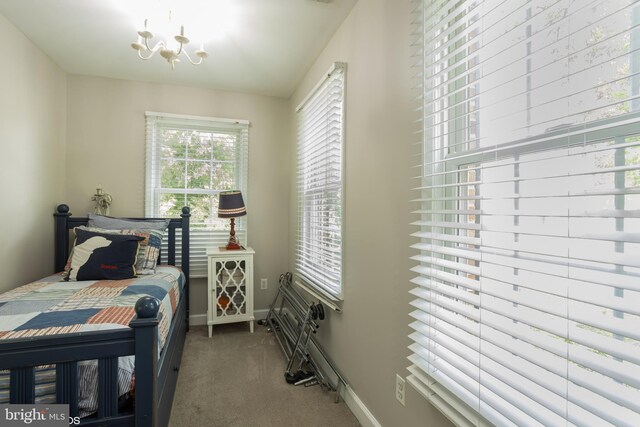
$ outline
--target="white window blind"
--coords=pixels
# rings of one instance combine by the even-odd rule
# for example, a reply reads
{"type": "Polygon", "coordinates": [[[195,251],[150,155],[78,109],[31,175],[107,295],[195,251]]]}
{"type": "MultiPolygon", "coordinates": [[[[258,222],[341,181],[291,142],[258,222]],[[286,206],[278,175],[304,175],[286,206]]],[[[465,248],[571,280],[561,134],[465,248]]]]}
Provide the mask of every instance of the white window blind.
{"type": "MultiPolygon", "coordinates": [[[[179,217],[182,206],[189,206],[191,210],[190,227],[190,277],[207,277],[206,247],[226,245],[229,234],[229,220],[217,218],[218,195],[221,191],[238,189],[242,191],[245,204],[249,206],[247,191],[248,153],[248,122],[242,121],[146,112],[147,128],[145,214],[149,217],[179,217]]],[[[247,246],[247,229],[245,216],[236,219],[236,234],[242,245],[247,246]]],[[[166,255],[166,247],[161,251],[166,255]]],[[[177,254],[178,265],[181,260],[177,254]]]]}
{"type": "Polygon", "coordinates": [[[640,426],[640,2],[628,0],[458,0],[415,1],[417,61],[423,126],[417,193],[414,281],[409,382],[457,425],[540,426],[640,426]]]}
{"type": "Polygon", "coordinates": [[[342,247],[344,202],[343,197],[344,93],[346,64],[336,62],[325,79],[316,86],[307,98],[297,109],[298,139],[297,168],[298,225],[296,252],[296,272],[304,282],[335,298],[342,299],[342,247]]]}

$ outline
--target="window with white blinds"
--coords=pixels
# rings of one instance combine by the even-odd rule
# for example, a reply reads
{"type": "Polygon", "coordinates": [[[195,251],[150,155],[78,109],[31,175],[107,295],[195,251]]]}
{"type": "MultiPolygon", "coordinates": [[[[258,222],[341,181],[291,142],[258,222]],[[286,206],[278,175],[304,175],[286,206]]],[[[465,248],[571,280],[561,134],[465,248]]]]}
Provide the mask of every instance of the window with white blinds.
{"type": "Polygon", "coordinates": [[[296,246],[296,273],[304,282],[337,299],[342,299],[342,247],[344,203],[343,194],[344,104],[345,76],[346,64],[336,62],[325,78],[313,90],[297,109],[297,170],[298,226],[296,246]]]}
{"type": "MultiPolygon", "coordinates": [[[[248,122],[244,121],[146,112],[146,135],[147,142],[146,169],[145,212],[147,217],[179,217],[182,206],[189,206],[191,210],[190,227],[190,277],[207,277],[206,247],[226,245],[229,235],[229,220],[217,218],[218,194],[226,190],[242,190],[245,205],[249,204],[247,192],[248,154],[248,122]]],[[[236,218],[236,234],[242,245],[247,246],[247,229],[245,217],[236,218]]],[[[180,264],[179,255],[176,263],[180,264]]]]}
{"type": "Polygon", "coordinates": [[[409,382],[457,425],[538,426],[640,426],[640,0],[436,0],[415,2],[416,47],[423,125],[417,194],[414,267],[409,382]]]}

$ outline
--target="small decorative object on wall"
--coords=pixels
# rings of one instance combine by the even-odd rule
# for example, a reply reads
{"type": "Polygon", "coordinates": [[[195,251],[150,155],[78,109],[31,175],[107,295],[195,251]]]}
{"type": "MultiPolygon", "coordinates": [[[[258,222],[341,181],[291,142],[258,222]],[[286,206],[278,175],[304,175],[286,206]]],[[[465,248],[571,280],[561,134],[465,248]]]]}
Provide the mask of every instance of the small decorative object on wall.
{"type": "Polygon", "coordinates": [[[242,195],[240,191],[236,190],[230,191],[221,192],[219,196],[219,201],[218,218],[230,218],[231,222],[230,237],[226,249],[229,250],[237,250],[242,248],[235,236],[235,217],[243,216],[247,214],[242,195]]]}
{"type": "Polygon", "coordinates": [[[102,215],[109,215],[109,207],[112,202],[113,198],[110,194],[104,192],[104,191],[99,184],[96,190],[96,194],[90,199],[96,202],[96,206],[94,210],[94,213],[102,215]]]}

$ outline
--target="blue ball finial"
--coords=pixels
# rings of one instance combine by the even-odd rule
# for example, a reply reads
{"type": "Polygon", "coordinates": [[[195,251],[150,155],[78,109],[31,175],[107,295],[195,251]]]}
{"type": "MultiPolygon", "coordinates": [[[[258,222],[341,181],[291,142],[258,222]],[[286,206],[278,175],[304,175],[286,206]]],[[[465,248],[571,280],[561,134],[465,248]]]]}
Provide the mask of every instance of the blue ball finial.
{"type": "Polygon", "coordinates": [[[150,296],[144,296],[139,298],[135,305],[135,312],[139,318],[156,318],[159,311],[160,306],[160,302],[157,298],[150,296]]]}

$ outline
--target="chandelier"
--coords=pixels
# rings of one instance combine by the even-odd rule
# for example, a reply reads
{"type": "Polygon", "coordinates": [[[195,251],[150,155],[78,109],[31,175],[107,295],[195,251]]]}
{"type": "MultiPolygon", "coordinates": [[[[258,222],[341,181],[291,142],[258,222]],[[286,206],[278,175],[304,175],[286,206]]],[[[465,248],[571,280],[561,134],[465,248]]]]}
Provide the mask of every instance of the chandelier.
{"type": "Polygon", "coordinates": [[[169,62],[174,70],[175,62],[180,62],[179,56],[183,54],[192,65],[200,65],[204,58],[208,57],[208,53],[204,49],[203,43],[199,50],[195,50],[195,55],[199,58],[196,62],[190,57],[188,53],[183,47],[191,41],[184,34],[184,26],[180,26],[180,33],[174,36],[175,41],[178,43],[177,47],[173,47],[163,40],[158,41],[152,48],[150,45],[150,41],[155,35],[147,29],[148,20],[145,18],[144,29],[137,32],[138,36],[137,40],[130,45],[137,52],[140,59],[147,60],[154,56],[155,53],[159,51],[161,56],[169,62]],[[149,52],[146,57],[143,52],[149,52]]]}

